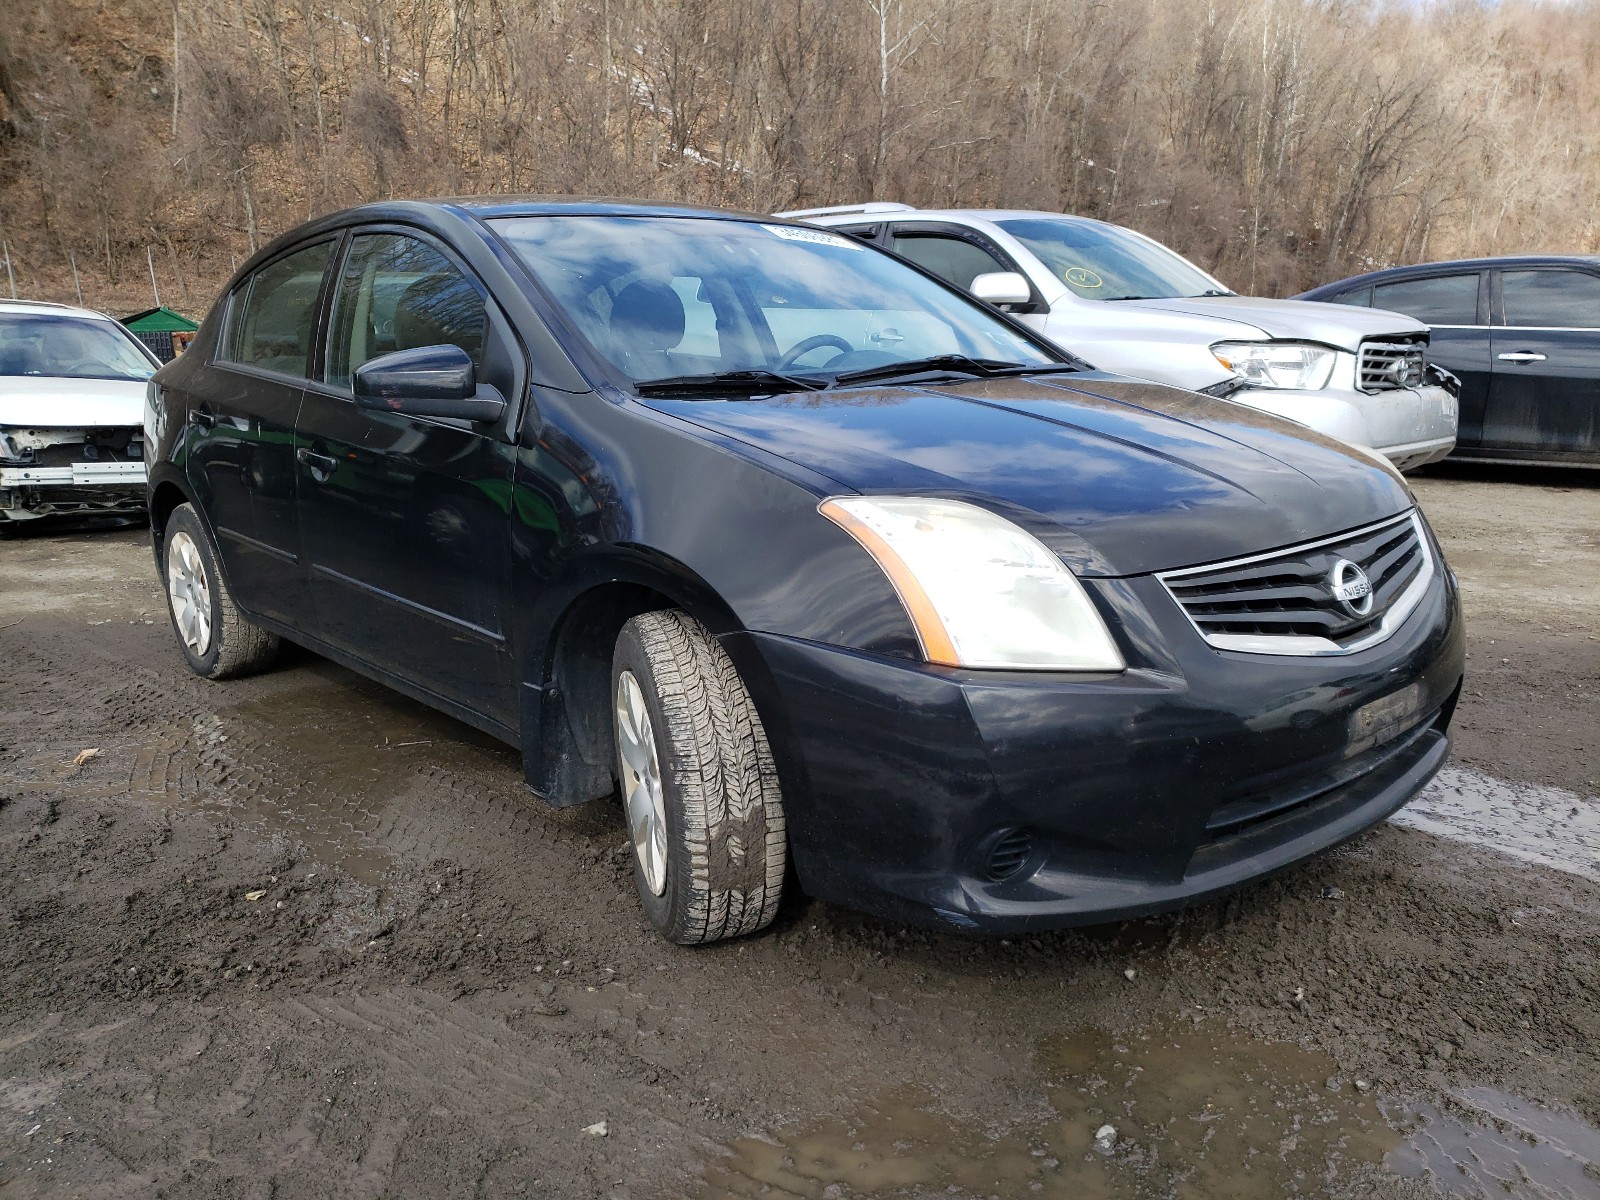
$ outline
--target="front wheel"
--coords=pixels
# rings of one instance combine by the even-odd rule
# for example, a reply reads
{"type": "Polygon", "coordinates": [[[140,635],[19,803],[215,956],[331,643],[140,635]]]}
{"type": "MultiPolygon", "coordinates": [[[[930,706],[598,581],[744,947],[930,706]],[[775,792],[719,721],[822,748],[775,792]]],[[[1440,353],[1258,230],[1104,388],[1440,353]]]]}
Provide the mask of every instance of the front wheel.
{"type": "Polygon", "coordinates": [[[195,673],[208,679],[224,679],[263,670],[277,656],[281,642],[277,636],[250,623],[236,607],[219,570],[215,545],[193,506],[185,503],[173,510],[165,525],[162,557],[171,621],[186,662],[195,673]]]}
{"type": "Polygon", "coordinates": [[[778,911],[786,865],[785,819],[776,769],[765,733],[747,689],[727,655],[705,627],[682,612],[662,611],[635,616],[621,630],[614,653],[612,690],[617,773],[633,849],[634,876],[643,907],[652,923],[669,940],[683,944],[703,943],[753,933],[769,925],[778,911]]]}

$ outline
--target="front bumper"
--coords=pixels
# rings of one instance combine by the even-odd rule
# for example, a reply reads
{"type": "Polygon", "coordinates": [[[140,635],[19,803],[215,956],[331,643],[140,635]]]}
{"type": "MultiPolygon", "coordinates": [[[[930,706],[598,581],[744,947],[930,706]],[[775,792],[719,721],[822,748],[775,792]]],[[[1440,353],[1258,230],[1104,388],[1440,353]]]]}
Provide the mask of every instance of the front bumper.
{"type": "Polygon", "coordinates": [[[728,643],[754,689],[783,771],[792,851],[801,882],[811,895],[896,919],[969,930],[1018,932],[1123,919],[1197,901],[1323,851],[1380,821],[1416,794],[1443,763],[1462,672],[1464,639],[1455,589],[1442,571],[1413,615],[1384,644],[1340,658],[1296,659],[1215,650],[1205,644],[1153,579],[1093,581],[1102,601],[1118,611],[1133,668],[1119,675],[1088,676],[960,671],[880,658],[766,634],[739,634],[728,643]],[[1001,879],[993,871],[1000,851],[1022,865],[1001,879]]]}
{"type": "Polygon", "coordinates": [[[1313,391],[1243,388],[1227,398],[1297,422],[1341,441],[1378,451],[1404,472],[1445,457],[1455,445],[1459,413],[1457,398],[1444,388],[1430,384],[1416,387],[1393,389],[1371,393],[1335,386],[1313,391]]]}
{"type": "Polygon", "coordinates": [[[88,515],[138,513],[146,509],[146,468],[143,462],[110,461],[106,462],[81,462],[51,466],[21,465],[0,467],[0,520],[25,520],[54,515],[88,515]]]}

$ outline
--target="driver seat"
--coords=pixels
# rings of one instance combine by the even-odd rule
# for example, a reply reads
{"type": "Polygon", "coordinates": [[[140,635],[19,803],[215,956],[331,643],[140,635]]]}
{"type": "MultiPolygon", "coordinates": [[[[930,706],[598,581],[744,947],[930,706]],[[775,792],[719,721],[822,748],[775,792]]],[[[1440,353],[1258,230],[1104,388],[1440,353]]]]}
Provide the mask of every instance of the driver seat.
{"type": "Polygon", "coordinates": [[[608,322],[608,329],[613,346],[624,369],[635,378],[652,378],[676,373],[669,352],[683,341],[687,323],[683,300],[669,284],[655,281],[638,280],[625,286],[613,299],[608,322]]]}

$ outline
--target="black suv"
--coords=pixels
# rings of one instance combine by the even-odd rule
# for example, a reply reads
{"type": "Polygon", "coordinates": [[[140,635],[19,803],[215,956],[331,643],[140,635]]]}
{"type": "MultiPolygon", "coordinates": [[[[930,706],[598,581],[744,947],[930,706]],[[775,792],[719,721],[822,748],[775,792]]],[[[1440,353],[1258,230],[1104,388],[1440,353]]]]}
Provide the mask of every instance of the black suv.
{"type": "Polygon", "coordinates": [[[1022,930],[1131,916],[1207,896],[1350,838],[1405,803],[1439,768],[1463,671],[1457,588],[1403,480],[1381,460],[1254,409],[1096,371],[914,265],[829,231],[740,214],[609,201],[389,203],[330,216],[287,234],[245,264],[184,355],[155,376],[146,417],[154,547],[182,654],[198,674],[218,679],[265,667],[286,636],[520,747],[530,789],[554,806],[621,796],[644,911],[669,939],[697,943],[757,930],[773,920],[789,867],[812,895],[946,928],[1022,930]]]}
{"type": "Polygon", "coordinates": [[[1431,263],[1378,271],[1323,285],[1295,298],[1396,310],[1430,325],[1429,359],[1459,377],[1462,387],[1455,459],[1600,465],[1600,257],[1520,256],[1431,263]]]}

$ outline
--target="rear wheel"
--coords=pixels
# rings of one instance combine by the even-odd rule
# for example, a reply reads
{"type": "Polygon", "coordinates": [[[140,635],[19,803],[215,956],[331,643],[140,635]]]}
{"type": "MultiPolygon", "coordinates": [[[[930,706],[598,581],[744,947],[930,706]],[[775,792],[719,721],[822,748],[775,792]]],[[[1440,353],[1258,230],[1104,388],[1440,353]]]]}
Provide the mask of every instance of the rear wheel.
{"type": "Polygon", "coordinates": [[[171,619],[180,647],[190,668],[204,678],[223,679],[254,673],[270,665],[281,647],[281,638],[249,622],[235,606],[219,570],[214,542],[191,504],[184,503],[172,511],[165,525],[162,557],[171,619]]]}
{"type": "Polygon", "coordinates": [[[650,922],[668,939],[683,944],[703,943],[753,933],[770,924],[779,908],[786,863],[785,821],[777,773],[766,736],[748,692],[725,651],[701,624],[679,611],[662,611],[637,616],[624,626],[615,648],[612,691],[617,773],[633,849],[635,882],[650,922]]]}

